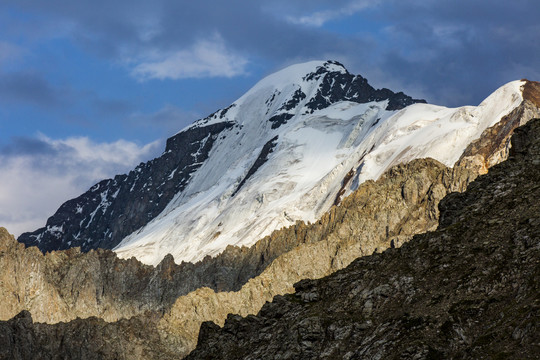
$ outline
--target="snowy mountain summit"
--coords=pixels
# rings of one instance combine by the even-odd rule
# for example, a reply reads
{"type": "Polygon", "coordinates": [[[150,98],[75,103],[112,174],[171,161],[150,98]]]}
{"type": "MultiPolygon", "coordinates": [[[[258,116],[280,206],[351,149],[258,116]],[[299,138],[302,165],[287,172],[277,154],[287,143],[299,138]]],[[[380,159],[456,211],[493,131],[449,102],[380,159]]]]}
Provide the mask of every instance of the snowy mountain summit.
{"type": "Polygon", "coordinates": [[[100,182],[84,194],[63,204],[42,229],[21,235],[18,241],[37,246],[44,251],[80,246],[85,251],[98,247],[112,248],[123,258],[134,256],[145,263],[156,264],[169,252],[177,261],[197,261],[208,255],[216,255],[229,245],[250,245],[275,230],[299,221],[314,221],[364,181],[376,178],[393,165],[416,158],[431,157],[451,166],[459,159],[470,144],[488,128],[498,123],[522,104],[525,81],[515,81],[500,88],[477,107],[470,106],[454,109],[425,104],[402,93],[395,93],[387,89],[375,90],[363,77],[350,74],[340,63],[315,61],[291,66],[263,79],[232,105],[194,123],[170,138],[162,156],[139,166],[128,174],[100,182]]]}

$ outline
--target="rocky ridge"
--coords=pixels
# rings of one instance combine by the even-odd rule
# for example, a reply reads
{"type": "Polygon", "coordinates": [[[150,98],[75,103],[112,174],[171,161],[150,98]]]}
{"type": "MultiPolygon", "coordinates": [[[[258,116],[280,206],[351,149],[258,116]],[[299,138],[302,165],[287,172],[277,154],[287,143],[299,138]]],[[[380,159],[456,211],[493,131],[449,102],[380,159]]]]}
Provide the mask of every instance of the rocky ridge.
{"type": "Polygon", "coordinates": [[[50,359],[83,359],[90,360],[113,359],[178,359],[178,354],[169,352],[163,345],[156,327],[157,316],[149,314],[143,317],[135,317],[111,323],[95,317],[74,320],[66,323],[62,322],[57,324],[34,323],[29,312],[23,311],[13,318],[6,322],[0,322],[0,360],[50,359]]]}
{"type": "Polygon", "coordinates": [[[198,346],[187,358],[192,359],[226,358],[231,359],[351,359],[355,358],[474,359],[536,359],[540,351],[540,313],[540,202],[540,120],[536,120],[515,131],[508,160],[490,169],[489,173],[476,179],[464,193],[452,193],[440,203],[440,224],[436,231],[416,236],[401,247],[358,259],[345,269],[318,280],[305,280],[295,284],[295,294],[275,297],[272,303],[267,303],[257,316],[230,315],[222,328],[212,323],[204,323],[201,329],[198,346]]]}
{"type": "Polygon", "coordinates": [[[248,248],[228,247],[224,253],[215,258],[208,258],[196,264],[184,263],[177,265],[169,255],[156,267],[145,265],[133,258],[128,260],[118,259],[112,251],[99,249],[82,254],[78,248],[42,254],[36,247],[25,248],[4,230],[0,228],[0,265],[4,269],[0,291],[6,301],[0,309],[1,318],[8,319],[23,310],[29,310],[38,321],[49,322],[67,321],[79,317],[98,316],[110,321],[135,315],[148,310],[166,311],[178,297],[203,286],[219,291],[238,291],[248,280],[260,274],[276,259],[301,245],[315,244],[325,240],[331,242],[349,242],[358,246],[354,254],[346,251],[334,260],[333,268],[339,268],[340,264],[361,255],[390,246],[399,246],[415,233],[436,226],[438,217],[437,203],[449,191],[462,191],[476,175],[475,170],[458,167],[450,170],[434,160],[418,160],[409,164],[399,165],[376,182],[366,182],[358,190],[314,224],[299,222],[294,226],[277,231],[248,248]],[[380,192],[386,194],[384,198],[379,196],[380,192]]]}
{"type": "MultiPolygon", "coordinates": [[[[433,160],[426,159],[395,167],[376,182],[370,181],[362,185],[358,190],[314,224],[299,223],[292,227],[276,232],[249,249],[230,247],[220,258],[228,257],[227,266],[220,268],[214,278],[219,280],[219,274],[241,274],[245,277],[254,276],[263,269],[262,273],[248,281],[237,292],[215,291],[206,287],[200,288],[166,306],[174,297],[165,297],[164,290],[188,284],[191,279],[182,278],[182,265],[176,265],[170,257],[156,268],[142,264],[134,259],[126,260],[117,259],[111,251],[103,250],[81,253],[74,249],[43,254],[35,248],[26,248],[4,232],[0,257],[1,267],[12,270],[3,274],[1,296],[7,300],[2,309],[3,318],[7,319],[23,309],[29,309],[40,322],[76,321],[72,325],[58,324],[35,324],[36,344],[46,344],[46,334],[52,334],[51,344],[59,344],[57,338],[64,331],[80,331],[89,334],[97,327],[107,327],[110,334],[132,333],[135,325],[150,322],[160,336],[150,339],[140,330],[141,343],[180,355],[185,355],[194,348],[200,324],[208,320],[223,322],[229,313],[249,314],[257,312],[264,303],[276,295],[292,292],[294,283],[304,278],[318,278],[344,267],[357,257],[391,246],[399,246],[414,234],[436,226],[438,217],[437,203],[449,191],[463,190],[476,175],[474,170],[457,167],[450,169],[433,160]],[[132,320],[104,324],[91,317],[87,330],[77,317],[97,316],[110,321],[133,315],[132,320]],[[236,268],[232,264],[249,264],[236,268]],[[269,266],[263,265],[273,259],[269,266]]],[[[221,278],[220,287],[240,286],[239,278],[228,275],[221,278]]],[[[29,314],[24,313],[9,324],[30,323],[29,314]]],[[[104,351],[111,355],[115,351],[109,349],[104,351]]],[[[206,259],[203,263],[211,263],[213,259],[206,259]]],[[[103,343],[104,349],[108,349],[109,343],[103,343]]]]}

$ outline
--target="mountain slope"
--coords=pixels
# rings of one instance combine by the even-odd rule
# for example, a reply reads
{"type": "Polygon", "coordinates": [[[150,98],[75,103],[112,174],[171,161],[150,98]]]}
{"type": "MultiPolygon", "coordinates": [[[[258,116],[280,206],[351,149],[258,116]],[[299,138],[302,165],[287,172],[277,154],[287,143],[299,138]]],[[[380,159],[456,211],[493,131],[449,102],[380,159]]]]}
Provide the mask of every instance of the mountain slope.
{"type": "MultiPolygon", "coordinates": [[[[339,299],[339,295],[358,284],[348,284],[348,280],[355,281],[356,270],[352,278],[346,277],[350,269],[356,269],[357,264],[369,264],[369,271],[361,271],[363,281],[368,282],[373,279],[367,286],[367,297],[372,303],[373,317],[369,319],[375,324],[374,318],[380,313],[384,314],[388,307],[379,309],[378,301],[389,302],[384,288],[371,291],[380,279],[387,283],[393,276],[399,278],[402,270],[405,278],[416,268],[429,274],[435,271],[443,273],[448,266],[460,276],[450,278],[453,285],[457,284],[462,292],[494,289],[490,296],[504,295],[517,284],[523,285],[519,291],[520,297],[503,298],[494,306],[496,318],[500,315],[498,304],[504,303],[503,313],[512,315],[512,320],[502,319],[503,326],[517,321],[520,325],[506,329],[518,339],[517,343],[523,351],[514,357],[527,358],[531,338],[537,338],[534,328],[534,317],[528,318],[528,310],[523,311],[525,322],[520,322],[522,318],[514,314],[520,307],[514,302],[524,298],[527,306],[527,294],[539,295],[538,289],[530,288],[529,284],[538,284],[538,256],[530,252],[539,250],[526,239],[539,239],[538,204],[538,170],[540,154],[540,125],[538,120],[526,126],[525,131],[517,131],[517,142],[513,139],[514,156],[509,160],[510,164],[494,168],[486,177],[471,186],[472,195],[467,195],[445,202],[441,208],[444,229],[437,233],[435,241],[427,240],[428,246],[413,247],[405,246],[401,257],[395,253],[401,254],[401,250],[392,250],[385,254],[361,259],[334,277],[341,279],[338,287],[322,288],[327,278],[317,282],[303,282],[296,287],[302,290],[299,299],[292,298],[293,305],[308,301],[307,306],[315,304],[320,300],[325,315],[327,311],[326,295],[339,299]],[[516,251],[507,251],[506,245],[494,246],[485,240],[491,235],[503,238],[511,237],[518,239],[516,251]],[[525,279],[532,273],[527,270],[531,259],[536,278],[529,282],[525,279]],[[457,236],[458,244],[445,235],[448,228],[457,236]],[[475,266],[475,259],[481,264],[490,264],[484,267],[479,265],[471,272],[467,272],[468,267],[475,266]],[[524,247],[520,245],[520,239],[527,240],[524,247]],[[472,216],[462,210],[473,210],[472,216]],[[504,271],[509,268],[508,276],[504,271]],[[460,255],[455,257],[455,250],[460,255]],[[466,243],[472,238],[471,244],[466,243]],[[311,284],[317,284],[314,289],[311,284]],[[487,276],[487,281],[482,280],[487,276]]],[[[205,288],[180,299],[171,310],[160,319],[156,318],[157,314],[148,313],[131,319],[109,323],[93,318],[57,324],[35,324],[26,312],[7,322],[0,322],[0,358],[33,358],[37,354],[42,358],[71,358],[75,356],[88,358],[153,359],[159,354],[160,358],[180,358],[195,340],[188,337],[178,338],[179,333],[189,330],[195,321],[205,316],[215,317],[217,308],[230,308],[243,309],[250,306],[255,297],[277,290],[283,277],[282,267],[271,272],[278,276],[273,284],[270,272],[258,279],[253,279],[245,289],[243,296],[239,293],[212,293],[205,288]]],[[[193,356],[212,358],[237,358],[242,352],[231,354],[227,344],[221,341],[211,325],[205,324],[200,335],[203,342],[193,356]],[[207,354],[213,349],[202,349],[208,343],[225,351],[221,353],[207,354]]],[[[477,308],[474,302],[466,301],[450,314],[457,317],[444,327],[450,337],[449,343],[460,347],[467,346],[460,335],[462,329],[469,330],[466,326],[472,323],[465,317],[477,314],[483,315],[484,307],[480,305],[481,313],[474,312],[477,308]],[[451,329],[457,329],[454,334],[451,329]]],[[[410,180],[414,179],[407,175],[408,170],[413,170],[417,178],[412,183],[422,178],[419,169],[430,172],[445,167],[431,160],[416,160],[410,164],[397,166],[394,172],[380,180],[373,190],[380,190],[377,186],[393,188],[392,180],[399,178],[400,174],[410,180]]],[[[422,356],[425,347],[415,339],[418,319],[404,314],[407,335],[398,346],[405,345],[408,352],[402,352],[405,357],[422,356]]],[[[323,221],[319,226],[329,226],[328,230],[344,236],[344,244],[362,241],[356,236],[350,236],[342,231],[353,228],[345,221],[338,220],[333,226],[323,221]]],[[[363,201],[376,207],[385,205],[384,200],[377,206],[373,199],[365,198],[376,183],[369,182],[364,185],[365,191],[348,200],[350,206],[364,208],[363,201]]],[[[284,260],[287,265],[294,259],[321,264],[303,245],[284,260]]],[[[456,293],[455,289],[433,287],[433,278],[424,275],[414,278],[412,285],[428,286],[449,296],[456,293]]],[[[402,184],[398,187],[399,197],[403,196],[407,205],[414,199],[421,202],[431,199],[429,195],[423,200],[413,193],[409,180],[402,184]]],[[[274,358],[277,353],[264,354],[265,349],[254,348],[261,342],[246,345],[257,357],[274,358]]],[[[350,221],[365,222],[354,215],[356,209],[343,209],[343,214],[328,214],[329,219],[339,218],[344,214],[351,217],[350,221]]],[[[232,329],[230,336],[243,336],[234,323],[235,316],[230,316],[227,329],[232,329]]],[[[277,297],[278,304],[265,306],[286,310],[290,304],[280,302],[283,297],[277,297]]],[[[381,350],[379,338],[372,341],[369,351],[381,350]]],[[[348,245],[328,250],[334,254],[347,251],[348,245]]],[[[360,334],[371,333],[372,327],[359,326],[360,334]]],[[[484,347],[492,333],[490,332],[477,343],[484,347]]],[[[437,356],[444,351],[437,343],[432,354],[437,356]]],[[[347,333],[338,327],[332,327],[332,334],[347,333]]],[[[444,170],[446,180],[457,168],[444,170]]],[[[393,350],[394,342],[388,342],[383,350],[393,350]]],[[[117,271],[113,268],[109,270],[103,269],[102,273],[112,275],[117,271]]],[[[289,340],[282,342],[285,349],[295,337],[294,333],[289,340]]],[[[345,297],[340,300],[357,301],[358,297],[345,297]]],[[[267,328],[251,334],[268,334],[267,328]]],[[[253,331],[252,324],[239,326],[253,331]]],[[[507,344],[508,337],[503,332],[504,340],[500,344],[507,344]]],[[[436,194],[438,186],[434,186],[430,194],[436,194]]],[[[330,260],[334,265],[339,266],[339,260],[330,260]]],[[[277,324],[278,319],[272,319],[268,324],[277,324]]],[[[339,308],[343,305],[338,303],[330,309],[339,308]]],[[[321,244],[320,249],[324,250],[329,245],[321,244]]],[[[482,327],[489,322],[476,322],[482,327]]],[[[290,232],[303,233],[301,228],[290,232]]],[[[312,342],[317,340],[315,332],[314,337],[310,336],[312,342]]],[[[167,276],[168,271],[163,268],[163,276],[167,276]]],[[[317,267],[311,266],[313,271],[318,271],[317,267]]],[[[309,358],[309,352],[301,358],[309,358]]],[[[243,345],[244,339],[240,338],[239,343],[243,345]]],[[[419,292],[415,300],[422,297],[419,292]]],[[[443,297],[442,303],[448,303],[443,297]]],[[[364,306],[364,300],[358,306],[364,306]]],[[[377,333],[380,337],[385,332],[377,333]]]]}
{"type": "Polygon", "coordinates": [[[84,251],[100,248],[111,248],[118,244],[123,238],[147,223],[161,212],[176,194],[184,190],[192,174],[208,158],[208,154],[215,140],[223,130],[232,127],[231,123],[223,122],[207,126],[196,127],[180,133],[168,139],[163,155],[146,163],[142,163],[125,175],[118,175],[114,178],[101,181],[79,197],[65,202],[52,217],[48,218],[46,226],[31,233],[23,233],[18,240],[29,246],[37,246],[44,252],[79,247],[84,251]]]}
{"type": "Polygon", "coordinates": [[[211,323],[203,323],[197,348],[187,359],[249,359],[272,358],[304,359],[401,358],[430,359],[443,358],[478,359],[509,358],[536,359],[540,350],[539,304],[540,300],[540,242],[540,186],[540,120],[535,120],[516,131],[512,141],[511,156],[507,161],[493,167],[488,174],[480,177],[463,193],[453,193],[440,202],[441,218],[437,231],[420,235],[401,247],[358,259],[345,269],[323,279],[301,281],[295,285],[296,294],[276,297],[272,303],[266,304],[257,316],[229,316],[223,328],[211,323]]]}
{"type": "Polygon", "coordinates": [[[229,247],[219,256],[200,263],[175,265],[168,256],[156,269],[133,260],[120,260],[111,251],[103,250],[81,253],[75,249],[42,254],[35,247],[26,249],[0,228],[0,267],[7,270],[0,278],[0,298],[5,299],[0,308],[0,319],[9,319],[25,308],[33,314],[22,313],[5,324],[7,338],[4,348],[8,353],[21,346],[39,354],[100,354],[106,358],[135,358],[152,359],[157,350],[164,359],[169,352],[172,358],[182,357],[195,347],[200,323],[205,320],[224,321],[228,313],[256,313],[264,303],[275,295],[290,292],[294,283],[307,276],[320,277],[341,268],[358,256],[392,245],[398,246],[410,236],[434,226],[438,220],[437,204],[447,191],[462,190],[475,175],[476,171],[457,167],[450,169],[433,160],[425,159],[398,166],[376,182],[369,181],[316,223],[308,225],[300,222],[289,228],[281,230],[260,241],[250,249],[229,247]],[[237,288],[270,264],[270,268],[236,292],[214,292],[207,288],[200,289],[173,301],[186,290],[206,285],[220,291],[237,288]],[[34,340],[13,343],[8,340],[23,335],[34,340]],[[112,323],[108,324],[98,319],[74,320],[95,315],[112,323]],[[137,338],[122,350],[126,336],[137,338]],[[32,319],[37,322],[60,323],[54,325],[40,324],[32,325],[32,319]],[[98,337],[98,342],[90,341],[90,346],[83,340],[98,337]],[[115,320],[133,316],[129,321],[115,320]]]}
{"type": "MultiPolygon", "coordinates": [[[[80,197],[66,202],[47,222],[46,227],[20,236],[18,240],[29,246],[37,246],[44,251],[80,246],[84,252],[96,248],[113,248],[126,236],[139,229],[166,209],[165,214],[181,204],[193,211],[193,198],[203,192],[208,197],[237,195],[242,186],[264,162],[277,144],[277,135],[287,122],[301,112],[306,115],[337,102],[347,101],[351,108],[355,104],[377,101],[381,102],[374,111],[383,113],[404,107],[417,101],[401,93],[396,94],[387,89],[374,90],[363,77],[349,74],[340,64],[333,62],[311,62],[290,67],[263,80],[234,104],[199,121],[180,132],[168,140],[166,150],[162,156],[139,166],[128,174],[102,181],[80,197]],[[229,195],[215,193],[220,185],[229,195]],[[226,184],[218,179],[225,175],[226,184]],[[230,146],[244,142],[243,146],[230,146]]],[[[154,264],[160,261],[167,252],[141,258],[154,264]]],[[[259,231],[252,240],[259,238],[259,231]]],[[[184,259],[196,259],[184,255],[184,259]]],[[[201,221],[200,217],[190,221],[201,221]]],[[[214,230],[213,237],[220,230],[214,230]]]]}
{"type": "Polygon", "coordinates": [[[184,193],[174,199],[162,213],[142,229],[126,237],[114,250],[122,257],[135,256],[144,262],[156,263],[168,252],[177,260],[194,261],[220,252],[228,245],[249,245],[276,229],[294,224],[297,220],[314,221],[335,204],[366,180],[377,178],[392,166],[415,158],[432,157],[451,167],[460,157],[467,146],[487,128],[498,122],[523,102],[521,88],[525,82],[513,82],[499,89],[479,106],[450,109],[431,105],[415,104],[395,113],[386,111],[386,103],[353,104],[343,101],[309,114],[299,113],[268,136],[252,114],[259,106],[252,110],[250,101],[267,97],[272,91],[260,84],[238,101],[238,112],[235,117],[243,126],[244,133],[232,134],[230,140],[224,139],[211,155],[213,159],[201,166],[184,193]],[[265,143],[254,151],[246,152],[243,147],[255,140],[255,144],[265,143]],[[247,154],[251,156],[250,161],[239,160],[238,154],[247,154]]]}
{"type": "MultiPolygon", "coordinates": [[[[134,256],[145,263],[157,264],[170,252],[177,261],[195,261],[221,252],[229,245],[250,245],[277,229],[294,224],[297,220],[314,221],[364,181],[377,178],[392,166],[415,158],[432,157],[451,167],[463,154],[464,150],[487,129],[518,109],[527,100],[522,96],[527,81],[512,82],[500,88],[477,107],[448,108],[421,104],[401,93],[395,94],[388,89],[374,90],[363,77],[350,75],[340,64],[333,62],[312,62],[292,66],[262,80],[231,106],[193,124],[171,138],[163,156],[139,167],[127,176],[121,176],[97,185],[79,199],[70,200],[49,220],[46,228],[22,236],[18,239],[28,245],[37,245],[43,250],[81,246],[83,251],[97,247],[113,248],[123,258],[134,256]]],[[[532,116],[521,114],[517,123],[532,116]]]]}

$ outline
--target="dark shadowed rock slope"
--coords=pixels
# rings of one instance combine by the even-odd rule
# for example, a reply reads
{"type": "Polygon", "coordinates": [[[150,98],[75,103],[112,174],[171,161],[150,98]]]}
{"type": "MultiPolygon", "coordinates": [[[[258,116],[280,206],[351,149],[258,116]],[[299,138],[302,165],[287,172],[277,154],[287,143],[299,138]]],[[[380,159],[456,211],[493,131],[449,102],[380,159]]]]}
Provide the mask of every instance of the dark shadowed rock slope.
{"type": "Polygon", "coordinates": [[[398,249],[389,249],[383,253],[360,258],[345,269],[320,280],[305,280],[295,284],[296,294],[275,297],[273,302],[266,304],[257,316],[242,317],[230,315],[223,328],[209,322],[202,324],[197,349],[190,354],[190,359],[537,359],[540,355],[540,121],[535,119],[514,133],[509,159],[493,168],[470,185],[466,192],[450,194],[440,204],[441,216],[439,228],[433,232],[417,236],[398,249]]]}
{"type": "Polygon", "coordinates": [[[17,239],[27,246],[36,246],[44,252],[79,247],[83,252],[99,248],[112,249],[126,236],[146,224],[160,213],[177,193],[183,191],[188,183],[192,173],[197,170],[207,158],[214,142],[222,131],[233,126],[229,121],[215,124],[191,128],[168,139],[165,151],[160,157],[139,165],[127,174],[117,176],[113,179],[104,180],[96,184],[83,194],[62,204],[55,214],[48,219],[46,226],[33,232],[24,233],[17,239]]]}
{"type": "Polygon", "coordinates": [[[60,323],[53,325],[33,322],[29,312],[23,311],[15,317],[7,322],[0,323],[0,359],[4,360],[49,359],[76,360],[81,359],[90,360],[113,359],[178,359],[177,355],[169,352],[162,346],[162,342],[156,328],[157,320],[156,316],[137,317],[122,320],[112,323],[108,323],[102,319],[97,318],[77,319],[68,323],[60,323]]]}

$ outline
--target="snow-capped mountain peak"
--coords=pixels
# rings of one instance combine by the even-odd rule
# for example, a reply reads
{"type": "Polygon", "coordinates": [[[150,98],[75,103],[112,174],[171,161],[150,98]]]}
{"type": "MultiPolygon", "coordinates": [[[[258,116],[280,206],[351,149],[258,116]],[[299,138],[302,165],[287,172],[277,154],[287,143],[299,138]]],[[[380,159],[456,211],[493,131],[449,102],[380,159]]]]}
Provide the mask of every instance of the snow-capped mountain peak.
{"type": "Polygon", "coordinates": [[[424,104],[402,93],[395,93],[387,89],[375,90],[362,76],[350,74],[341,64],[331,61],[316,61],[291,66],[263,79],[230,106],[192,124],[168,140],[166,150],[162,156],[138,167],[131,172],[100,183],[78,198],[66,202],[47,223],[47,227],[21,236],[19,240],[46,250],[80,246],[85,250],[97,247],[113,247],[120,257],[136,257],[146,263],[157,264],[169,252],[178,261],[195,261],[220,252],[228,245],[249,245],[275,230],[300,220],[313,221],[363,181],[376,178],[392,165],[420,157],[433,157],[451,167],[470,143],[522,102],[522,82],[513,82],[501,88],[479,106],[453,109],[424,104]]]}
{"type": "Polygon", "coordinates": [[[396,110],[417,102],[426,102],[422,100],[413,99],[402,93],[394,93],[387,89],[377,90],[370,86],[365,78],[359,75],[353,75],[348,72],[343,65],[335,61],[313,61],[305,63],[292,65],[261,80],[240,98],[228,107],[218,111],[206,118],[197,121],[186,128],[202,126],[224,121],[233,121],[238,124],[244,125],[246,121],[269,121],[272,129],[276,129],[287,122],[296,115],[307,115],[340,101],[348,101],[359,103],[388,100],[387,110],[396,110]],[[258,118],[250,117],[251,113],[246,114],[244,107],[264,109],[264,114],[257,114],[258,118]]]}

